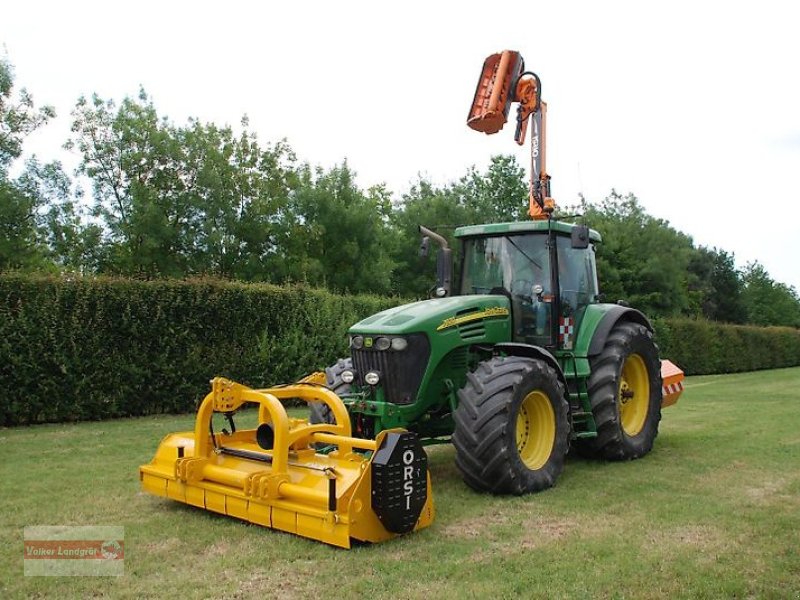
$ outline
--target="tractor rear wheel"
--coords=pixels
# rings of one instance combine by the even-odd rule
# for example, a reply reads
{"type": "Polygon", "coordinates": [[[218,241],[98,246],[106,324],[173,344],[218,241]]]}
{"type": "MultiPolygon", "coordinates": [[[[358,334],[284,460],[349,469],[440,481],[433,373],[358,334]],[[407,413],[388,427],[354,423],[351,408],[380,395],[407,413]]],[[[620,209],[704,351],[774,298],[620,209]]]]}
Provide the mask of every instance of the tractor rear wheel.
{"type": "Polygon", "coordinates": [[[601,353],[590,360],[591,372],[588,382],[588,391],[598,435],[596,439],[587,441],[589,446],[598,455],[611,460],[628,460],[642,457],[651,450],[657,435],[661,414],[662,384],[658,351],[651,332],[641,324],[630,322],[620,322],[612,329],[601,353]]]}
{"type": "MultiPolygon", "coordinates": [[[[326,384],[328,388],[338,395],[345,393],[350,391],[350,385],[341,380],[341,373],[346,370],[352,370],[352,358],[339,359],[334,365],[325,369],[326,377],[326,384]]],[[[326,404],[318,402],[310,403],[310,412],[309,421],[311,424],[324,423],[334,423],[335,420],[331,410],[326,404]]]]}
{"type": "Polygon", "coordinates": [[[552,487],[563,468],[569,440],[568,405],[565,396],[565,390],[554,369],[542,361],[523,357],[495,357],[479,364],[476,370],[468,374],[466,384],[458,393],[459,405],[455,413],[455,429],[452,440],[456,450],[456,463],[465,482],[476,491],[487,491],[497,494],[520,494],[540,491],[552,487]]]}

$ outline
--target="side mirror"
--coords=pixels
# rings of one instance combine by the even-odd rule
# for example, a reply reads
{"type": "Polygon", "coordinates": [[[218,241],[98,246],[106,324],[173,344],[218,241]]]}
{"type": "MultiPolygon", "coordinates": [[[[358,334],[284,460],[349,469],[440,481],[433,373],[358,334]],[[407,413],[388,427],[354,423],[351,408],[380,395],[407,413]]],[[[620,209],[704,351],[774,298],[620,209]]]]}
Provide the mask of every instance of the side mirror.
{"type": "Polygon", "coordinates": [[[589,247],[589,230],[588,226],[582,225],[573,227],[571,234],[571,247],[574,249],[585,249],[589,247]]]}
{"type": "Polygon", "coordinates": [[[419,256],[423,258],[428,257],[429,253],[430,240],[429,236],[423,236],[420,243],[419,252],[419,256]]]}

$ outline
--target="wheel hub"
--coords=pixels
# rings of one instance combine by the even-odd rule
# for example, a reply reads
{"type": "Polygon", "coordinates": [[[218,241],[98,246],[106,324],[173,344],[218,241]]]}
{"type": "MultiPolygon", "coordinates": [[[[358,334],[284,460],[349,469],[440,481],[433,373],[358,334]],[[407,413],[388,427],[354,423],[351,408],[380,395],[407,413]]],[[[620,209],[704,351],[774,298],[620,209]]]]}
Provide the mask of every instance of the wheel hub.
{"type": "Polygon", "coordinates": [[[555,414],[548,395],[539,390],[535,390],[527,394],[520,405],[517,415],[515,432],[516,444],[520,458],[528,469],[537,470],[544,466],[551,454],[555,442],[556,428],[555,414]]]}
{"type": "Polygon", "coordinates": [[[643,358],[638,354],[631,354],[625,360],[621,370],[618,403],[622,428],[626,435],[633,437],[641,433],[646,421],[649,408],[650,386],[649,375],[643,358]]]}

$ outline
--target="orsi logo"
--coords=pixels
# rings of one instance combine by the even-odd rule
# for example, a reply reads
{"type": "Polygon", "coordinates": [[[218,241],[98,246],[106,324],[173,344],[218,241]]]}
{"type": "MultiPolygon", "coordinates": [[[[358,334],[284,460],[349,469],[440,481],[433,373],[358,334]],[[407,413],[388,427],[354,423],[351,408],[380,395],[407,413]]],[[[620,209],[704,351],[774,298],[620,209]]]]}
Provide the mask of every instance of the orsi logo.
{"type": "Polygon", "coordinates": [[[414,483],[413,479],[414,475],[414,468],[413,463],[415,459],[415,456],[413,451],[409,449],[404,452],[402,458],[404,464],[403,475],[403,491],[405,498],[405,503],[407,511],[411,509],[411,501],[414,490],[414,483]]]}

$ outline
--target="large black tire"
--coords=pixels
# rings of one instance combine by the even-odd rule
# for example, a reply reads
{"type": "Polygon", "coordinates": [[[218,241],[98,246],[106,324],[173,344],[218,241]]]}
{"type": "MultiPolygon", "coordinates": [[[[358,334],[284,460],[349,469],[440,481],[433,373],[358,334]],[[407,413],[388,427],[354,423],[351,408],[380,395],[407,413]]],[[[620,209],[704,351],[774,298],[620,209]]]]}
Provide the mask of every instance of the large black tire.
{"type": "MultiPolygon", "coordinates": [[[[342,381],[341,374],[344,370],[348,369],[352,370],[352,358],[339,359],[334,365],[325,369],[326,377],[326,386],[338,395],[350,391],[350,385],[342,381]]],[[[310,411],[309,422],[313,424],[322,423],[334,423],[334,417],[330,409],[326,404],[318,402],[312,402],[310,405],[310,411]]]]}
{"type": "Polygon", "coordinates": [[[597,439],[582,440],[580,454],[591,454],[611,460],[629,460],[642,457],[651,450],[657,435],[661,416],[662,382],[658,349],[649,330],[641,324],[630,322],[620,322],[613,327],[601,353],[590,360],[591,372],[588,382],[588,393],[598,433],[597,439]]]}
{"type": "Polygon", "coordinates": [[[542,361],[523,357],[495,357],[479,364],[475,371],[468,374],[465,386],[458,392],[459,404],[455,414],[455,429],[452,440],[456,450],[456,463],[465,482],[473,489],[498,494],[520,494],[536,492],[552,487],[563,469],[570,438],[567,404],[564,387],[553,368],[542,361]]]}

